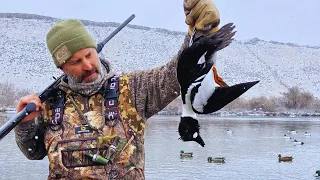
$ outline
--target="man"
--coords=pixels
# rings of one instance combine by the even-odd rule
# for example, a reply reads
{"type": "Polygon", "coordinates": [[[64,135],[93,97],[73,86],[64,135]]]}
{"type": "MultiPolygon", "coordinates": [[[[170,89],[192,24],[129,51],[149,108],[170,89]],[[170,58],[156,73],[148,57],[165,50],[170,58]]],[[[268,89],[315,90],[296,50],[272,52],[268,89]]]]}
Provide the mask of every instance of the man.
{"type": "MultiPolygon", "coordinates": [[[[35,93],[21,98],[17,107],[18,112],[22,110],[28,102],[35,102],[38,111],[27,116],[15,129],[17,144],[26,157],[33,160],[42,159],[47,155],[49,159],[49,179],[144,179],[144,169],[145,165],[144,156],[144,133],[146,120],[161,110],[179,95],[180,89],[176,76],[177,62],[180,52],[187,46],[191,34],[187,35],[179,53],[166,65],[150,70],[125,73],[118,76],[113,72],[109,63],[104,60],[100,60],[96,51],[96,43],[80,21],[71,19],[57,22],[48,33],[46,39],[48,48],[52,56],[55,65],[67,75],[66,79],[61,80],[58,93],[42,104],[39,98],[35,93]]],[[[185,0],[184,4],[187,22],[190,29],[196,29],[201,32],[206,32],[201,24],[208,25],[215,23],[216,19],[208,18],[213,10],[211,0],[185,0]]]]}

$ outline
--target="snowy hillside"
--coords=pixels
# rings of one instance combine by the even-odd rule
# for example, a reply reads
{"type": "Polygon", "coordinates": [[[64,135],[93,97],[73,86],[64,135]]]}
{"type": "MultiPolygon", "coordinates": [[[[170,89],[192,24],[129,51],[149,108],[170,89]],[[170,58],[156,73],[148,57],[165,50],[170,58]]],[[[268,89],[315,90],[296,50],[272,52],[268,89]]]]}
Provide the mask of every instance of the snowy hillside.
{"type": "MultiPolygon", "coordinates": [[[[294,44],[274,42],[268,42],[257,39],[252,39],[251,41],[245,42],[236,41],[218,54],[218,72],[224,78],[227,83],[232,84],[246,81],[261,80],[259,84],[247,92],[246,96],[250,97],[263,95],[272,96],[278,96],[289,87],[298,86],[313,93],[316,97],[320,97],[320,47],[299,46],[294,44]]],[[[43,16],[24,14],[20,14],[0,13],[0,82],[10,82],[22,88],[32,87],[35,92],[39,92],[50,84],[53,80],[52,76],[60,76],[60,71],[56,69],[49,53],[46,48],[45,39],[46,34],[50,28],[58,19],[43,16]]],[[[155,29],[134,25],[129,25],[113,38],[105,47],[102,54],[111,62],[116,71],[130,71],[138,69],[149,69],[164,64],[170,60],[178,50],[184,38],[184,32],[174,32],[162,29],[155,29]]],[[[104,23],[84,21],[85,24],[99,43],[118,26],[118,23],[104,23]]],[[[134,20],[130,23],[135,24],[134,20]]]]}

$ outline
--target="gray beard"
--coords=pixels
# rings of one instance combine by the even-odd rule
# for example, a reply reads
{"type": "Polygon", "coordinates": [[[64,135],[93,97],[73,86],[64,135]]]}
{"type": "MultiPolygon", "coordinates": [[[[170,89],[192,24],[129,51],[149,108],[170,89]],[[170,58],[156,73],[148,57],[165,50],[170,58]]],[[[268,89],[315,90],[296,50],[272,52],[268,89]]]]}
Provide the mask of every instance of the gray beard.
{"type": "MultiPolygon", "coordinates": [[[[63,86],[69,86],[66,88],[69,88],[74,92],[87,96],[91,96],[97,93],[107,81],[109,78],[113,77],[115,73],[111,70],[109,71],[111,72],[107,72],[106,68],[102,65],[101,60],[98,62],[100,62],[98,70],[98,77],[95,81],[88,83],[80,82],[80,80],[79,79],[67,74],[68,84],[64,83],[60,84],[63,86]]],[[[107,62],[110,70],[111,68],[109,62],[107,62]]]]}

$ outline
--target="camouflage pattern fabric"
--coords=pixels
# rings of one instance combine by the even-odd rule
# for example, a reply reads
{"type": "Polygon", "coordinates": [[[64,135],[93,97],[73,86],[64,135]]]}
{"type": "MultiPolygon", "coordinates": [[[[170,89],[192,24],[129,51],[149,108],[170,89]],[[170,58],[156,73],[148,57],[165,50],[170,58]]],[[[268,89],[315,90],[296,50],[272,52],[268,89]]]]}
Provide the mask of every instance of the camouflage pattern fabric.
{"type": "MultiPolygon", "coordinates": [[[[145,122],[138,114],[131,101],[131,94],[129,84],[129,77],[126,75],[121,75],[119,81],[119,89],[118,108],[120,112],[120,116],[122,120],[118,122],[116,126],[112,127],[105,126],[100,130],[92,130],[92,133],[84,133],[76,134],[75,129],[82,126],[81,119],[74,106],[70,97],[73,97],[76,103],[83,113],[90,121],[98,123],[105,120],[104,107],[104,101],[101,94],[94,95],[88,98],[84,98],[78,94],[68,91],[66,93],[66,98],[62,128],[56,131],[52,131],[49,127],[45,134],[45,145],[50,164],[49,167],[49,175],[48,179],[135,179],[144,179],[144,136],[145,122]],[[84,155],[87,152],[94,154],[98,154],[105,158],[109,147],[112,143],[113,138],[108,138],[116,136],[121,137],[112,163],[105,165],[95,163],[88,157],[84,155]],[[105,142],[99,142],[99,139],[106,139],[105,142]]],[[[53,114],[51,105],[47,103],[46,108],[47,109],[44,113],[45,124],[49,124],[53,114]]]]}
{"type": "MultiPolygon", "coordinates": [[[[62,124],[50,123],[53,119],[55,107],[54,99],[49,99],[44,103],[46,107],[44,111],[35,119],[19,124],[15,129],[16,142],[22,153],[30,160],[39,160],[47,156],[50,162],[48,179],[144,179],[145,158],[144,145],[144,132],[147,119],[159,112],[179,95],[180,87],[176,77],[177,59],[180,55],[183,49],[189,45],[190,37],[186,36],[184,41],[177,55],[172,57],[171,61],[164,65],[150,70],[136,71],[120,75],[119,84],[119,97],[117,106],[121,119],[114,127],[103,125],[106,116],[108,120],[106,109],[102,104],[106,103],[99,93],[86,98],[66,88],[62,90],[66,93],[62,124]],[[120,138],[115,154],[110,157],[108,156],[111,145],[118,138],[120,138]],[[82,126],[82,119],[76,109],[74,103],[80,110],[80,114],[86,117],[88,125],[98,130],[91,130],[86,126],[82,126]],[[93,162],[96,156],[100,163],[93,162]],[[78,132],[93,132],[91,133],[75,133],[78,132]],[[110,158],[110,161],[105,160],[110,158]]],[[[113,125],[115,121],[107,121],[109,125],[113,125]]]]}

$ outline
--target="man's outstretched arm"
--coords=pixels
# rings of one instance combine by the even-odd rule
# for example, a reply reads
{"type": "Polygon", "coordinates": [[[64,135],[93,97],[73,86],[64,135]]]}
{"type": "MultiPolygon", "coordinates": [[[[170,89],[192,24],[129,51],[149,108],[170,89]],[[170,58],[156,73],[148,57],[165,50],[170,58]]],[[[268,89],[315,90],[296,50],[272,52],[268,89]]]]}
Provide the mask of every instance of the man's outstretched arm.
{"type": "Polygon", "coordinates": [[[178,59],[183,49],[185,49],[189,43],[190,37],[187,35],[184,40],[184,42],[181,47],[178,53],[165,65],[149,70],[139,71],[135,71],[129,74],[130,89],[131,89],[133,102],[139,114],[143,119],[147,119],[154,115],[160,111],[164,108],[171,102],[180,95],[180,87],[177,78],[177,67],[178,59]]]}

